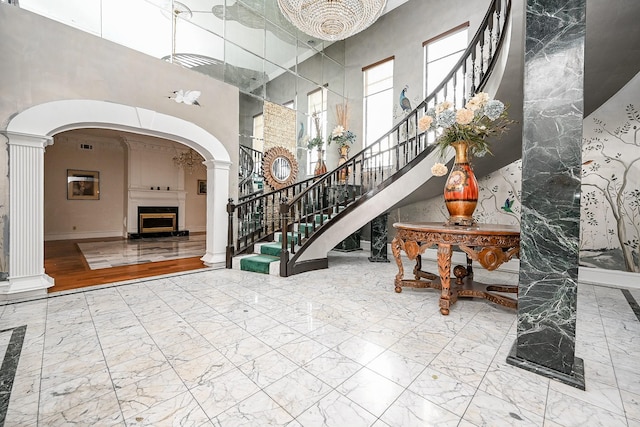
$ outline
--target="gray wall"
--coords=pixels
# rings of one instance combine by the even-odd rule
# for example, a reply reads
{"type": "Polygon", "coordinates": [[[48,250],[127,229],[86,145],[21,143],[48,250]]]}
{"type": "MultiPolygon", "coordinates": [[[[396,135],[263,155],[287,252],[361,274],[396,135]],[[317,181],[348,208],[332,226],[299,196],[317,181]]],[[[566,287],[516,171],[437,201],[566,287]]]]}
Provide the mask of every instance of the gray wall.
{"type": "MultiPolygon", "coordinates": [[[[218,138],[227,149],[232,161],[229,190],[231,195],[237,194],[238,122],[238,89],[211,78],[159,60],[10,5],[0,3],[0,65],[0,130],[6,129],[8,123],[12,117],[30,107],[50,101],[68,99],[83,99],[100,100],[144,108],[180,118],[196,124],[218,138]],[[201,89],[200,108],[177,103],[167,98],[177,89],[201,89]]],[[[0,271],[7,271],[8,231],[8,153],[5,136],[0,135],[0,190],[0,240],[2,255],[0,259],[0,271]]]]}
{"type": "Polygon", "coordinates": [[[346,86],[345,93],[353,106],[351,125],[354,132],[359,136],[356,148],[361,147],[362,142],[363,116],[362,107],[363,89],[362,68],[391,56],[395,56],[394,71],[394,98],[397,102],[400,92],[406,84],[410,86],[407,95],[414,108],[423,98],[423,42],[441,34],[466,21],[470,22],[469,33],[471,38],[480,24],[490,2],[489,0],[476,0],[472,2],[461,0],[442,1],[434,0],[412,0],[384,15],[371,27],[347,40],[345,52],[345,74],[346,86]]]}

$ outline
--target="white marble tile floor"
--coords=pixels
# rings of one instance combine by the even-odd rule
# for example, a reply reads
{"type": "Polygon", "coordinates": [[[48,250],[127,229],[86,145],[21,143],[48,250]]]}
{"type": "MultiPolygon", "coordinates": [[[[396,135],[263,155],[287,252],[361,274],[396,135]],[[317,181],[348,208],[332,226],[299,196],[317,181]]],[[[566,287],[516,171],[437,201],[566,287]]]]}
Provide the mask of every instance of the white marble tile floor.
{"type": "Polygon", "coordinates": [[[136,239],[127,239],[98,242],[86,242],[78,243],[78,246],[86,260],[91,270],[110,268],[120,266],[139,264],[200,256],[204,256],[206,234],[193,234],[188,236],[165,237],[136,239]]]}
{"type": "MultiPolygon", "coordinates": [[[[537,426],[640,427],[640,377],[637,364],[640,359],[640,323],[621,290],[582,284],[578,288],[577,356],[585,360],[586,392],[507,364],[505,359],[516,337],[516,313],[482,300],[459,300],[445,317],[438,311],[438,292],[430,289],[404,289],[402,293],[394,293],[395,263],[369,263],[365,252],[330,253],[329,269],[284,278],[234,270],[210,270],[83,289],[38,300],[0,306],[0,331],[27,325],[8,405],[4,407],[4,426],[307,426],[395,426],[537,426]]],[[[516,274],[476,270],[476,279],[501,283],[515,283],[516,274]]]]}

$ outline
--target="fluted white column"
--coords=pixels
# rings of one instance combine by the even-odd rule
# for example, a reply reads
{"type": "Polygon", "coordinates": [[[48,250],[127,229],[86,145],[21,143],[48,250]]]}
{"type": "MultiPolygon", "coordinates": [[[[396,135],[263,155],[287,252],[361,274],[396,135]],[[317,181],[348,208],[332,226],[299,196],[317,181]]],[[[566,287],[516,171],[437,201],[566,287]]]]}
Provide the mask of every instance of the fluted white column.
{"type": "Polygon", "coordinates": [[[45,136],[30,135],[15,133],[7,133],[9,140],[9,179],[10,183],[9,232],[9,287],[2,292],[8,294],[41,291],[45,294],[47,288],[53,286],[53,279],[44,273],[44,151],[46,146],[52,144],[52,138],[45,136]]]}
{"type": "Polygon", "coordinates": [[[201,259],[206,265],[213,267],[224,267],[226,259],[227,231],[228,219],[226,209],[229,191],[229,176],[231,163],[227,161],[210,160],[203,162],[207,168],[207,186],[206,253],[201,259]]]}

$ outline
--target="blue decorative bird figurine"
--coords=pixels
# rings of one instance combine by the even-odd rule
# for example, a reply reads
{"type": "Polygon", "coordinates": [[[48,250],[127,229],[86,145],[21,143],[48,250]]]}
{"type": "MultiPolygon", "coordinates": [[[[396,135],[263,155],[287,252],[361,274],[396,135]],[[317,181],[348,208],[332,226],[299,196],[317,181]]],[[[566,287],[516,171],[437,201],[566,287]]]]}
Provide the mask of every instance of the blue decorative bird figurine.
{"type": "Polygon", "coordinates": [[[302,141],[302,140],[304,136],[304,122],[301,121],[300,124],[300,129],[299,129],[297,141],[299,142],[302,141]]]}
{"type": "Polygon", "coordinates": [[[507,198],[505,201],[504,206],[500,207],[506,212],[513,213],[512,209],[510,208],[514,205],[513,204],[514,201],[507,198]]]}
{"type": "Polygon", "coordinates": [[[399,98],[400,105],[403,111],[404,112],[408,112],[412,110],[412,109],[409,98],[406,97],[406,93],[408,89],[408,85],[406,85],[403,89],[400,94],[400,100],[399,98]]]}

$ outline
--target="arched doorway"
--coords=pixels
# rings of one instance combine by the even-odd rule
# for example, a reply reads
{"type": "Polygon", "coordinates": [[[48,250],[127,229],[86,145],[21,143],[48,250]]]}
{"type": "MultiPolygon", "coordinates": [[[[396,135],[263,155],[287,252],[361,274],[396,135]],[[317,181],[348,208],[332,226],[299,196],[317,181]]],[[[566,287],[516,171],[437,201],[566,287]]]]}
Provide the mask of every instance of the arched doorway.
{"type": "Polygon", "coordinates": [[[44,233],[43,229],[44,173],[44,149],[53,142],[52,136],[60,132],[82,128],[100,128],[124,131],[174,140],[192,148],[202,155],[207,171],[207,187],[206,252],[201,260],[208,266],[223,266],[225,261],[227,222],[226,204],[228,197],[230,157],[226,149],[218,139],[202,128],[188,121],[146,109],[101,101],[89,100],[64,100],[37,105],[15,116],[7,127],[9,151],[10,210],[9,231],[9,289],[5,289],[5,294],[46,293],[46,289],[53,285],[53,281],[44,271],[44,233]]]}

